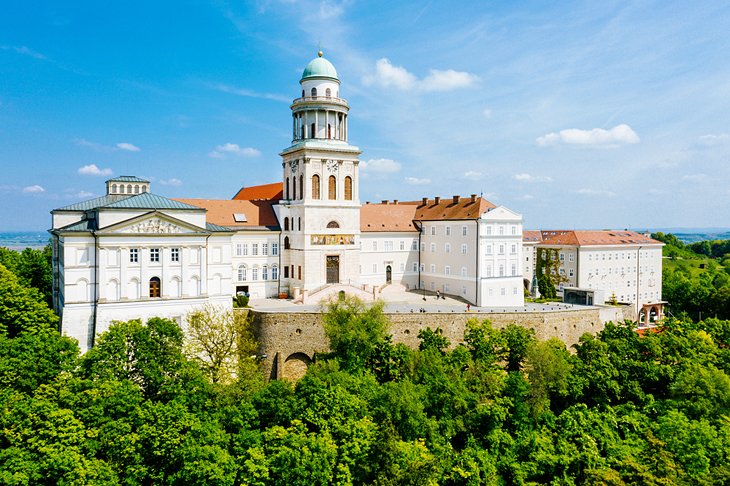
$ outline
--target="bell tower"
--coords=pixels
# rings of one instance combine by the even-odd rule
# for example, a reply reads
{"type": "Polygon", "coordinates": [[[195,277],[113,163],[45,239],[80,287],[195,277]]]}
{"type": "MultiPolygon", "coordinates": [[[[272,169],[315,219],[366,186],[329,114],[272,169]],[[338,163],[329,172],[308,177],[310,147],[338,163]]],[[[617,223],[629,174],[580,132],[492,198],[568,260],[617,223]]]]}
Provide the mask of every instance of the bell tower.
{"type": "Polygon", "coordinates": [[[300,83],[302,95],[291,103],[292,119],[292,145],[281,152],[283,172],[283,198],[279,203],[279,216],[282,223],[282,289],[288,287],[289,295],[297,296],[299,292],[314,290],[328,284],[358,284],[360,272],[360,248],[359,149],[348,143],[348,118],[349,106],[346,100],[340,97],[340,81],[334,67],[320,52],[304,69],[300,83]]]}

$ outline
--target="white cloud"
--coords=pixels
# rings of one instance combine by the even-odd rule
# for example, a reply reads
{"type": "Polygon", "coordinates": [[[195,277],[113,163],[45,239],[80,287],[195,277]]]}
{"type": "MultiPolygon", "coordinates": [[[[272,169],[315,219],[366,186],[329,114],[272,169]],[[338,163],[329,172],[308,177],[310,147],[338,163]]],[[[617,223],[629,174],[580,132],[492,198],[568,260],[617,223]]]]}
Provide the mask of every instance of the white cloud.
{"type": "Polygon", "coordinates": [[[363,77],[363,82],[366,86],[375,85],[388,88],[392,87],[403,90],[417,89],[423,91],[448,91],[473,85],[479,79],[474,75],[466,72],[451,70],[430,70],[429,75],[422,79],[419,79],[402,66],[395,66],[386,58],[382,58],[376,61],[374,74],[363,77]]]}
{"type": "Polygon", "coordinates": [[[536,197],[530,194],[526,194],[516,198],[518,199],[516,200],[528,201],[526,200],[531,200],[535,198],[536,197]]]}
{"type": "Polygon", "coordinates": [[[140,148],[130,143],[125,142],[121,142],[116,144],[116,147],[121,150],[136,152],[140,151],[140,148]]]}
{"type": "Polygon", "coordinates": [[[627,124],[620,124],[608,130],[596,128],[590,130],[576,129],[566,129],[556,133],[552,132],[537,138],[536,143],[540,146],[548,146],[560,144],[572,145],[595,146],[614,146],[639,143],[640,139],[634,130],[627,124]]]}
{"type": "Polygon", "coordinates": [[[701,145],[708,146],[721,145],[730,142],[730,134],[726,133],[719,134],[708,134],[698,137],[698,143],[701,145]]]}
{"type": "Polygon", "coordinates": [[[401,168],[401,164],[391,159],[382,158],[380,159],[371,159],[367,161],[360,161],[360,167],[363,172],[369,174],[373,173],[384,174],[388,174],[398,172],[401,168]]]}
{"type": "Polygon", "coordinates": [[[705,180],[707,176],[705,175],[707,174],[699,173],[697,174],[692,174],[683,176],[682,178],[684,181],[695,182],[701,182],[705,180]]]}
{"type": "Polygon", "coordinates": [[[25,55],[32,57],[36,59],[46,59],[46,56],[35,51],[26,46],[0,46],[0,50],[10,50],[14,51],[18,54],[25,55]]]}
{"type": "Polygon", "coordinates": [[[238,88],[222,84],[213,84],[212,88],[222,92],[233,94],[240,96],[271,100],[289,103],[291,102],[291,98],[287,96],[277,94],[265,93],[261,93],[244,88],[238,88]]]}
{"type": "Polygon", "coordinates": [[[42,186],[38,185],[30,185],[32,186],[27,186],[22,189],[23,194],[24,193],[40,193],[45,192],[45,190],[42,186]]]}
{"type": "Polygon", "coordinates": [[[80,198],[84,199],[86,198],[90,198],[94,196],[94,193],[82,190],[74,194],[75,199],[76,198],[80,198]]]}
{"type": "Polygon", "coordinates": [[[483,174],[481,172],[475,171],[466,171],[463,176],[468,179],[477,179],[481,178],[483,174]]]}
{"type": "Polygon", "coordinates": [[[530,174],[526,173],[520,173],[512,176],[512,178],[518,181],[523,182],[552,182],[553,180],[550,176],[534,176],[530,174]]]}
{"type": "Polygon", "coordinates": [[[444,71],[438,70],[430,70],[430,74],[421,81],[421,88],[425,91],[448,91],[456,89],[468,87],[476,83],[478,77],[469,73],[449,69],[444,71]]]}
{"type": "Polygon", "coordinates": [[[577,189],[576,193],[581,195],[592,196],[610,197],[614,197],[617,195],[614,192],[605,190],[599,190],[587,188],[577,189]]]}
{"type": "Polygon", "coordinates": [[[212,151],[208,155],[213,158],[224,159],[226,154],[231,154],[243,157],[255,157],[261,155],[261,152],[257,149],[250,147],[241,147],[237,144],[233,143],[226,143],[222,145],[219,145],[212,151]]]}
{"type": "Polygon", "coordinates": [[[184,183],[179,179],[175,178],[170,178],[172,179],[163,180],[159,180],[159,183],[163,185],[176,186],[180,186],[184,183]]]}
{"type": "Polygon", "coordinates": [[[112,175],[113,172],[111,168],[100,169],[97,165],[93,164],[89,164],[81,167],[78,169],[78,173],[83,175],[106,176],[112,175]]]}
{"type": "Polygon", "coordinates": [[[408,184],[411,185],[421,185],[430,184],[431,180],[430,179],[422,178],[409,177],[405,177],[404,181],[408,184]]]}

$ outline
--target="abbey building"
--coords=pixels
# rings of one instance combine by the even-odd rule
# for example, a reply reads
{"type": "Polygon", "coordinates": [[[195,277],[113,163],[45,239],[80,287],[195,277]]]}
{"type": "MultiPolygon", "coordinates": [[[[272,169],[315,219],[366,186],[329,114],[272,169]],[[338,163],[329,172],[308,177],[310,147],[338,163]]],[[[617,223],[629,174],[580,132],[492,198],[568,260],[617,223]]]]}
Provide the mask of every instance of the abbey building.
{"type": "Polygon", "coordinates": [[[95,335],[106,330],[112,321],[161,316],[183,320],[190,311],[208,303],[230,306],[234,295],[244,292],[254,298],[286,298],[298,303],[313,303],[336,290],[376,297],[383,286],[392,285],[455,296],[476,306],[515,307],[524,305],[522,215],[497,205],[475,195],[425,198],[415,201],[361,202],[359,190],[359,148],[349,143],[349,105],[340,93],[340,81],[333,65],[320,54],[306,66],[300,81],[300,95],[292,102],[292,144],[281,152],[282,180],[271,184],[243,188],[231,200],[171,199],[154,194],[150,182],[130,175],[108,180],[102,197],[53,210],[54,284],[54,307],[62,318],[62,332],[78,339],[83,351],[93,345],[95,335]]]}

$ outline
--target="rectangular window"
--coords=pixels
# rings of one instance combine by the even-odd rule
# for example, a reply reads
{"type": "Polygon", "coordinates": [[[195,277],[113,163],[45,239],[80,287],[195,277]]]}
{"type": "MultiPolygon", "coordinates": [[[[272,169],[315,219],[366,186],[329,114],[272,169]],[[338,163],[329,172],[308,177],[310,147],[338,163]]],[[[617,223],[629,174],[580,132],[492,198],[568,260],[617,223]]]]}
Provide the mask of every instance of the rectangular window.
{"type": "Polygon", "coordinates": [[[560,268],[559,271],[560,275],[565,275],[565,270],[564,268],[560,268]]]}
{"type": "Polygon", "coordinates": [[[301,280],[302,278],[302,267],[300,266],[298,266],[298,280],[301,280]]]}
{"type": "Polygon", "coordinates": [[[241,246],[243,247],[242,252],[242,256],[247,256],[248,254],[248,245],[249,244],[245,243],[241,246]]]}
{"type": "Polygon", "coordinates": [[[180,260],[180,249],[178,248],[172,248],[171,251],[171,261],[174,262],[179,262],[180,260]]]}
{"type": "Polygon", "coordinates": [[[431,235],[436,235],[436,227],[431,225],[430,230],[431,235]]]}
{"type": "Polygon", "coordinates": [[[268,268],[265,264],[262,268],[262,280],[268,280],[268,268]]]}
{"type": "Polygon", "coordinates": [[[436,266],[435,264],[431,264],[430,267],[430,271],[431,273],[435,273],[436,271],[436,266]]]}
{"type": "Polygon", "coordinates": [[[449,284],[444,284],[444,292],[447,293],[450,291],[449,284]]]}
{"type": "Polygon", "coordinates": [[[412,242],[411,249],[415,251],[418,250],[418,241],[414,239],[412,242]]]}
{"type": "Polygon", "coordinates": [[[153,248],[151,249],[150,250],[150,262],[159,262],[160,260],[160,249],[158,248],[153,248]]]}
{"type": "Polygon", "coordinates": [[[129,250],[129,259],[130,263],[138,263],[139,261],[139,251],[137,248],[133,248],[129,250]]]}
{"type": "Polygon", "coordinates": [[[400,240],[399,243],[399,250],[403,251],[404,249],[405,251],[405,242],[404,240],[400,240]]]}
{"type": "Polygon", "coordinates": [[[467,275],[467,268],[465,267],[461,267],[461,275],[462,277],[466,277],[467,275]]]}
{"type": "Polygon", "coordinates": [[[373,241],[372,244],[372,249],[373,251],[377,251],[377,241],[373,241]]]}
{"type": "Polygon", "coordinates": [[[444,270],[444,274],[446,275],[450,275],[450,266],[445,266],[444,270]]]}
{"type": "Polygon", "coordinates": [[[267,256],[268,254],[268,243],[263,243],[262,246],[262,255],[267,256]]]}
{"type": "Polygon", "coordinates": [[[423,241],[421,244],[421,248],[420,250],[421,252],[425,252],[425,244],[423,241]]]}
{"type": "Polygon", "coordinates": [[[435,253],[436,249],[436,245],[435,243],[431,243],[430,247],[430,251],[433,253],[435,253]]]}
{"type": "Polygon", "coordinates": [[[493,249],[492,244],[488,244],[490,245],[487,245],[487,255],[491,255],[493,251],[493,249]]]}
{"type": "Polygon", "coordinates": [[[417,262],[413,262],[412,266],[412,270],[413,272],[417,272],[418,270],[418,266],[417,262]]]}
{"type": "Polygon", "coordinates": [[[451,249],[451,245],[448,243],[446,243],[445,246],[445,253],[450,253],[451,249]]]}
{"type": "Polygon", "coordinates": [[[486,273],[487,277],[492,277],[492,266],[490,265],[488,265],[486,269],[486,273]]]}
{"type": "Polygon", "coordinates": [[[240,244],[236,244],[236,256],[243,256],[243,245],[239,243],[240,244]]]}
{"type": "Polygon", "coordinates": [[[421,263],[420,266],[420,271],[423,272],[425,271],[425,264],[421,263]]]}
{"type": "Polygon", "coordinates": [[[486,234],[488,235],[492,235],[492,227],[491,225],[487,225],[486,230],[486,234]]]}
{"type": "Polygon", "coordinates": [[[559,259],[562,263],[563,261],[564,263],[565,257],[564,253],[560,253],[559,255],[559,259]]]}
{"type": "Polygon", "coordinates": [[[252,246],[252,254],[253,256],[257,256],[258,254],[258,245],[257,243],[253,243],[252,246]]]}
{"type": "Polygon", "coordinates": [[[399,268],[400,272],[404,272],[405,270],[405,263],[401,262],[399,268]]]}
{"type": "Polygon", "coordinates": [[[573,277],[574,275],[574,269],[570,268],[572,269],[569,269],[569,277],[573,277]]]}
{"type": "Polygon", "coordinates": [[[461,254],[466,255],[467,253],[467,244],[462,244],[461,247],[461,254]]]}
{"type": "Polygon", "coordinates": [[[516,254],[516,246],[517,245],[513,244],[511,246],[511,254],[516,254]]]}
{"type": "Polygon", "coordinates": [[[374,263],[372,266],[372,271],[373,273],[377,273],[377,263],[374,263]]]}
{"type": "Polygon", "coordinates": [[[451,228],[450,226],[446,226],[445,229],[445,234],[446,236],[450,236],[451,234],[451,228]]]}
{"type": "Polygon", "coordinates": [[[389,240],[388,240],[384,242],[384,251],[388,252],[389,251],[393,252],[393,241],[389,240]]]}
{"type": "Polygon", "coordinates": [[[258,280],[258,267],[256,266],[255,265],[252,269],[252,280],[254,280],[254,281],[258,280]]]}
{"type": "Polygon", "coordinates": [[[278,254],[278,247],[279,247],[278,243],[272,243],[272,254],[273,256],[277,256],[278,254]]]}
{"type": "Polygon", "coordinates": [[[505,245],[501,244],[499,246],[499,254],[502,255],[504,254],[505,248],[504,250],[504,246],[505,245]]]}
{"type": "Polygon", "coordinates": [[[286,266],[284,268],[284,278],[289,278],[289,268],[290,267],[286,266]]]}
{"type": "Polygon", "coordinates": [[[512,276],[516,276],[517,275],[517,271],[516,264],[513,263],[511,266],[511,274],[512,276]]]}
{"type": "Polygon", "coordinates": [[[569,253],[569,260],[570,262],[574,262],[575,258],[575,256],[572,252],[570,255],[569,253]]]}
{"type": "Polygon", "coordinates": [[[468,227],[466,226],[462,226],[462,236],[467,236],[468,234],[468,227]]]}
{"type": "Polygon", "coordinates": [[[516,235],[516,229],[517,229],[515,225],[512,225],[511,228],[511,233],[512,235],[516,235]]]}

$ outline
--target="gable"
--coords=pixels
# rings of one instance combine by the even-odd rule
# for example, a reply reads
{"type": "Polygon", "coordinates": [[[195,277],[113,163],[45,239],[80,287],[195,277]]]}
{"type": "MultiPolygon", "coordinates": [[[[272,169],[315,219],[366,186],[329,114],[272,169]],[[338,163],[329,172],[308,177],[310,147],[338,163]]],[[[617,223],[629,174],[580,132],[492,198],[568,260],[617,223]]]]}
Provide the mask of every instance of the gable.
{"type": "Polygon", "coordinates": [[[165,214],[155,211],[117,223],[96,232],[99,234],[139,234],[158,235],[181,234],[208,234],[206,230],[165,214]]]}

